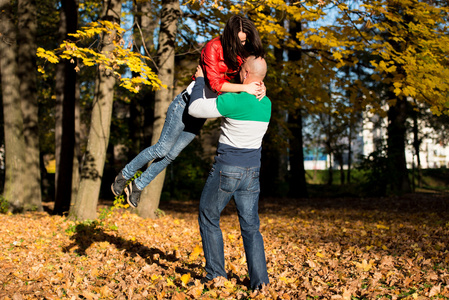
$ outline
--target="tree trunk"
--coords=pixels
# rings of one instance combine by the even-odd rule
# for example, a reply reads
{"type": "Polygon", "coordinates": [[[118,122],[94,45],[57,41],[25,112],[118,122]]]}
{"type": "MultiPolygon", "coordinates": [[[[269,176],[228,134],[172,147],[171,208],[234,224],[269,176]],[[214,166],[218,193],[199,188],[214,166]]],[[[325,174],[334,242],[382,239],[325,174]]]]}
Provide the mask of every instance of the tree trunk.
{"type": "Polygon", "coordinates": [[[72,176],[72,191],[71,198],[70,207],[73,206],[77,195],[80,179],[80,161],[81,151],[80,146],[81,136],[80,138],[81,132],[80,107],[80,96],[79,83],[77,79],[76,83],[75,92],[75,134],[73,162],[72,167],[73,165],[72,176]]]}
{"type": "Polygon", "coordinates": [[[13,11],[9,0],[0,0],[0,64],[2,95],[4,119],[5,143],[5,183],[3,195],[9,203],[10,207],[10,211],[19,212],[30,208],[25,207],[26,199],[26,193],[23,191],[28,189],[24,185],[23,175],[26,169],[25,156],[25,142],[23,134],[23,120],[21,108],[19,91],[20,87],[19,80],[17,74],[17,52],[16,29],[12,19],[13,11]]]}
{"type": "Polygon", "coordinates": [[[23,175],[23,180],[27,183],[26,188],[21,191],[24,193],[25,207],[28,209],[42,211],[41,172],[40,167],[39,144],[38,109],[36,66],[36,45],[35,40],[37,28],[36,9],[36,4],[34,0],[18,0],[18,25],[20,29],[17,34],[18,42],[18,74],[20,85],[20,93],[23,122],[23,132],[26,151],[25,159],[26,171],[23,175]]]}
{"type": "Polygon", "coordinates": [[[343,153],[339,153],[339,159],[340,181],[340,185],[344,185],[345,183],[345,177],[344,166],[343,153]]]}
{"type": "Polygon", "coordinates": [[[308,194],[305,176],[304,160],[303,145],[302,119],[301,110],[297,110],[294,115],[289,113],[288,121],[290,130],[292,133],[293,138],[289,142],[289,149],[290,171],[290,196],[294,197],[307,198],[308,194]]]}
{"type": "MultiPolygon", "coordinates": [[[[306,198],[308,197],[307,185],[305,175],[303,144],[303,135],[302,112],[301,108],[296,110],[296,111],[289,113],[288,119],[289,127],[292,133],[293,138],[289,141],[290,177],[290,196],[306,198]]],[[[289,21],[289,33],[293,39],[295,39],[298,43],[296,36],[301,30],[301,23],[291,20],[289,21]]],[[[300,61],[301,57],[301,52],[297,50],[288,50],[288,57],[289,61],[300,61]]],[[[293,95],[297,96],[294,91],[293,95]]]]}
{"type": "Polygon", "coordinates": [[[388,175],[390,179],[390,185],[393,193],[400,194],[411,192],[411,187],[406,164],[405,149],[406,126],[407,108],[407,103],[405,99],[397,99],[397,103],[389,108],[388,113],[388,118],[389,122],[387,130],[388,131],[387,146],[388,168],[388,175]]]}
{"type": "MultiPolygon", "coordinates": [[[[414,139],[413,140],[413,145],[417,159],[417,183],[418,187],[422,188],[422,174],[420,156],[420,149],[421,141],[419,137],[418,117],[418,113],[416,112],[412,112],[413,116],[413,135],[414,139]]],[[[414,169],[413,173],[414,175],[415,171],[414,169]]],[[[413,184],[414,186],[414,181],[413,184]]]]}
{"type": "MultiPolygon", "coordinates": [[[[96,211],[103,173],[110,132],[110,127],[112,111],[114,91],[114,87],[116,80],[111,71],[103,70],[100,68],[97,75],[95,92],[91,118],[91,122],[86,150],[83,159],[83,164],[80,176],[81,178],[78,193],[74,204],[69,211],[72,218],[80,220],[93,219],[97,217],[96,211]]],[[[109,0],[103,2],[103,6],[102,19],[117,23],[120,23],[121,5],[121,0],[109,0]]],[[[117,38],[115,32],[111,32],[101,37],[101,50],[106,56],[114,47],[113,40],[117,38]]]]}
{"type": "MultiPolygon", "coordinates": [[[[74,159],[77,158],[74,154],[75,148],[75,112],[77,77],[75,69],[75,64],[70,63],[67,59],[57,65],[56,76],[57,80],[56,85],[56,102],[55,133],[56,151],[55,199],[54,214],[62,214],[69,211],[73,189],[74,177],[73,179],[74,163],[74,159]]],[[[61,18],[60,31],[61,40],[67,39],[69,33],[74,33],[77,29],[77,14],[78,8],[75,0],[61,1],[60,20],[61,18]]]]}
{"type": "MultiPolygon", "coordinates": [[[[401,194],[411,192],[411,186],[408,174],[405,155],[406,135],[406,120],[408,116],[408,105],[406,97],[398,98],[392,91],[394,87],[390,87],[390,90],[387,92],[388,100],[396,99],[396,103],[389,107],[388,113],[387,142],[387,168],[390,181],[390,188],[392,193],[401,194]]],[[[404,15],[404,20],[409,21],[405,23],[413,22],[413,16],[404,14],[408,7],[399,1],[387,1],[386,10],[393,12],[399,12],[404,15]]],[[[407,37],[403,40],[397,40],[387,32],[387,40],[397,53],[405,52],[410,42],[407,37]]],[[[406,75],[402,64],[396,65],[398,75],[406,75]]],[[[391,20],[384,21],[390,25],[397,26],[396,22],[391,20]]]]}
{"type": "Polygon", "coordinates": [[[354,123],[351,118],[349,131],[348,142],[348,164],[346,181],[349,185],[351,182],[351,177],[352,159],[352,134],[354,123]]]}
{"type": "Polygon", "coordinates": [[[329,159],[328,176],[327,185],[330,186],[333,184],[333,153],[331,152],[329,152],[329,159]]]}
{"type": "MultiPolygon", "coordinates": [[[[155,120],[153,126],[152,144],[155,144],[159,138],[164,124],[167,110],[170,103],[173,99],[174,70],[175,64],[175,45],[178,20],[181,15],[180,5],[178,0],[162,0],[162,6],[161,23],[160,27],[158,51],[157,50],[158,64],[158,76],[162,83],[166,84],[168,88],[157,91],[155,95],[155,120]]],[[[141,197],[141,203],[138,208],[138,213],[141,217],[148,218],[155,218],[164,182],[166,170],[164,170],[152,181],[148,187],[143,190],[141,197]]]]}
{"type": "MultiPolygon", "coordinates": [[[[286,133],[282,125],[287,114],[287,110],[283,107],[277,101],[273,101],[270,123],[267,133],[264,137],[262,146],[261,167],[260,177],[261,191],[260,196],[282,197],[287,196],[288,189],[287,188],[288,181],[286,179],[288,175],[288,158],[285,150],[287,146],[284,138],[286,133]]],[[[283,45],[279,48],[273,48],[274,56],[277,63],[273,66],[280,75],[284,72],[285,50],[283,45]]],[[[275,99],[282,96],[273,94],[271,86],[267,86],[267,90],[269,95],[275,99]]],[[[278,15],[277,18],[279,26],[284,26],[285,21],[282,15],[278,15]]],[[[281,84],[282,78],[274,78],[273,87],[277,84],[281,84]]]]}

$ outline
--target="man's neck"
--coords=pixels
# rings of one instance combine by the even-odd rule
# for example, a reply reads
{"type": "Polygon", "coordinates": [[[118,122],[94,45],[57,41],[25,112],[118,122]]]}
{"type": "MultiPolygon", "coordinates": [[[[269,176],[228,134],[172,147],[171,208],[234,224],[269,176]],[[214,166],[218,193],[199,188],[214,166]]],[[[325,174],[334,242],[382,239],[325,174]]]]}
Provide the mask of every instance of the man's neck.
{"type": "Polygon", "coordinates": [[[244,79],[243,84],[249,84],[254,82],[259,83],[261,80],[254,78],[250,77],[246,77],[248,78],[244,79]]]}

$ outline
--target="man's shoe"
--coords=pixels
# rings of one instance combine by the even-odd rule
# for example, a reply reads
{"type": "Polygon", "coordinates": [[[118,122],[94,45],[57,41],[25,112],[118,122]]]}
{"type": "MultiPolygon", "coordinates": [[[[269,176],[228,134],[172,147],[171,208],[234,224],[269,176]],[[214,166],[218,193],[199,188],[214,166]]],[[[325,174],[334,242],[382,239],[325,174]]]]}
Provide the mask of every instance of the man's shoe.
{"type": "Polygon", "coordinates": [[[139,189],[137,187],[134,181],[128,185],[125,189],[125,192],[127,196],[127,203],[131,206],[135,208],[137,207],[140,201],[140,196],[142,191],[139,189]]]}
{"type": "Polygon", "coordinates": [[[111,186],[111,189],[114,195],[116,196],[120,196],[122,193],[126,185],[127,181],[128,180],[123,177],[122,171],[120,171],[120,172],[116,177],[114,181],[111,186]]]}

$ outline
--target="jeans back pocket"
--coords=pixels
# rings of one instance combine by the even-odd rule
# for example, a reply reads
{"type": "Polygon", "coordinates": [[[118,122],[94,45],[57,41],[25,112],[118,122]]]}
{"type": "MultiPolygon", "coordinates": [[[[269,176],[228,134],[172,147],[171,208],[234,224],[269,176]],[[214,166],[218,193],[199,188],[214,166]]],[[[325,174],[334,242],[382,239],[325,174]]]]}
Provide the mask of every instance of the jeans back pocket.
{"type": "Polygon", "coordinates": [[[251,174],[251,178],[248,185],[247,190],[251,192],[259,192],[260,190],[260,183],[259,178],[260,172],[258,171],[256,171],[251,174]]]}
{"type": "Polygon", "coordinates": [[[220,190],[224,192],[231,193],[235,191],[238,188],[241,181],[242,175],[241,173],[236,173],[221,171],[220,174],[220,190]]]}

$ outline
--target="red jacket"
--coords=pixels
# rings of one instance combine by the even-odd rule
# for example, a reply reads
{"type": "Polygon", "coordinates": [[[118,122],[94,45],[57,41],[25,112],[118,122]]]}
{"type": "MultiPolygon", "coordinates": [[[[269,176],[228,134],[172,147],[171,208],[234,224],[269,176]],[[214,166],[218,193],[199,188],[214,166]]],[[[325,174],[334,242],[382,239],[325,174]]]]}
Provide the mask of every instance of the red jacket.
{"type": "MultiPolygon", "coordinates": [[[[225,63],[223,54],[223,50],[221,42],[220,37],[216,37],[208,42],[202,50],[200,63],[204,73],[207,82],[213,91],[219,94],[222,87],[225,82],[229,82],[237,75],[239,70],[233,70],[229,69],[225,63]]],[[[239,62],[239,67],[242,65],[243,61],[239,56],[237,58],[239,62]]]]}

